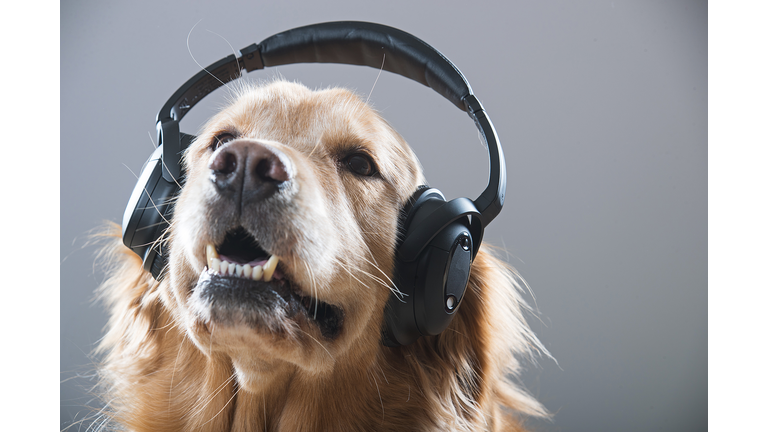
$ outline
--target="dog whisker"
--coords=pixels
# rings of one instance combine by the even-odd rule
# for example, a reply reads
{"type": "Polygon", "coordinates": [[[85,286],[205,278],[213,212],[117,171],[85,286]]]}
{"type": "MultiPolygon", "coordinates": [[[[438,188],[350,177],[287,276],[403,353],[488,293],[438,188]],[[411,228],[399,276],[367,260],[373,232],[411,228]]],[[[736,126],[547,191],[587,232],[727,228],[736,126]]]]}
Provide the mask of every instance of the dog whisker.
{"type": "Polygon", "coordinates": [[[241,72],[241,77],[242,75],[242,69],[240,66],[238,57],[237,53],[234,49],[233,47],[227,39],[221,35],[211,30],[207,29],[205,29],[209,32],[219,37],[226,42],[233,54],[236,60],[237,67],[241,72]]]}
{"type": "Polygon", "coordinates": [[[327,348],[319,341],[307,332],[303,330],[299,329],[298,330],[306,335],[313,340],[324,349],[331,359],[335,362],[335,359],[327,348]]]}
{"type": "Polygon", "coordinates": [[[315,277],[311,267],[307,261],[302,261],[303,264],[310,279],[310,294],[313,299],[315,299],[315,303],[314,318],[317,319],[317,309],[319,301],[317,299],[317,289],[315,277]]]}
{"type": "Polygon", "coordinates": [[[371,372],[369,372],[371,375],[371,379],[372,377],[378,394],[381,406],[382,412],[382,424],[383,424],[385,420],[385,416],[384,405],[383,400],[381,396],[381,392],[375,377],[371,372]]]}
{"type": "Polygon", "coordinates": [[[369,102],[370,98],[383,69],[386,58],[386,54],[384,53],[383,55],[381,67],[380,66],[379,71],[372,87],[365,102],[367,105],[369,102]]]}
{"type": "MultiPolygon", "coordinates": [[[[348,258],[342,261],[343,258],[334,257],[334,262],[345,270],[350,273],[354,272],[358,272],[364,274],[383,286],[388,286],[388,284],[378,277],[360,267],[361,266],[357,264],[352,262],[348,258]]],[[[352,252],[347,252],[350,254],[354,254],[354,258],[359,258],[367,263],[383,274],[387,278],[383,271],[369,261],[363,256],[352,252]]]]}
{"type": "Polygon", "coordinates": [[[380,364],[375,365],[378,367],[382,374],[386,383],[389,384],[389,381],[387,379],[383,369],[382,368],[380,364]]]}
{"type": "Polygon", "coordinates": [[[173,383],[179,359],[181,354],[183,350],[183,344],[186,339],[186,335],[184,335],[179,345],[176,358],[173,366],[170,380],[169,389],[169,406],[168,410],[170,413],[172,404],[173,383]]]}
{"type": "MultiPolygon", "coordinates": [[[[364,283],[356,276],[354,272],[345,266],[342,262],[338,261],[337,260],[337,264],[362,286],[369,289],[371,288],[368,285],[364,283]]],[[[365,272],[361,271],[360,272],[365,274],[365,272]]],[[[366,275],[370,276],[372,275],[368,274],[366,275]]]]}
{"type": "MultiPolygon", "coordinates": [[[[399,298],[402,299],[405,295],[396,287],[394,283],[388,284],[380,278],[356,266],[350,269],[348,266],[338,259],[334,261],[344,270],[349,274],[362,285],[368,288],[368,285],[364,283],[357,278],[354,273],[358,272],[370,278],[375,282],[388,289],[399,298]]],[[[386,276],[377,266],[373,266],[375,267],[386,276]]],[[[366,259],[362,257],[360,258],[366,259]]],[[[370,263],[370,261],[369,264],[374,265],[370,263]]]]}
{"type": "Polygon", "coordinates": [[[150,131],[147,131],[148,135],[150,139],[151,144],[152,142],[152,146],[153,152],[157,146],[154,140],[150,131]]]}
{"type": "Polygon", "coordinates": [[[193,25],[188,34],[186,41],[187,47],[189,54],[192,59],[198,66],[202,70],[206,72],[212,77],[218,81],[223,85],[227,85],[213,74],[201,65],[196,59],[192,53],[189,43],[189,39],[196,26],[203,20],[201,18],[198,22],[193,25]]]}
{"type": "MultiPolygon", "coordinates": [[[[170,220],[169,222],[158,208],[157,205],[152,198],[151,193],[144,187],[144,191],[147,195],[152,205],[152,208],[154,208],[165,222],[166,223],[170,224],[170,220]]],[[[127,165],[123,164],[137,179],[138,180],[139,178],[135,173],[127,165]]]]}
{"type": "MultiPolygon", "coordinates": [[[[177,186],[177,188],[181,189],[182,186],[181,185],[178,181],[173,175],[172,172],[165,163],[164,158],[161,158],[160,160],[163,166],[168,172],[176,186],[177,186]]],[[[172,200],[175,197],[171,197],[172,200]]]]}
{"type": "MultiPolygon", "coordinates": [[[[236,388],[229,400],[224,404],[220,410],[207,421],[200,426],[202,426],[206,425],[212,421],[221,414],[222,411],[227,408],[232,401],[238,394],[240,391],[240,387],[236,388]]],[[[234,380],[234,374],[231,379],[232,380],[234,380]]]]}
{"type": "Polygon", "coordinates": [[[322,140],[317,140],[308,155],[308,158],[311,158],[317,148],[322,145],[322,140]]]}
{"type": "Polygon", "coordinates": [[[388,283],[385,282],[379,278],[373,275],[369,275],[373,278],[376,278],[378,282],[382,284],[391,288],[395,294],[402,298],[404,295],[397,287],[396,285],[388,275],[374,262],[369,261],[366,257],[362,256],[358,256],[365,261],[381,274],[386,279],[388,283]]]}
{"type": "MultiPolygon", "coordinates": [[[[190,412],[190,416],[193,417],[201,415],[205,410],[208,406],[228,385],[236,380],[236,374],[233,374],[216,388],[201,405],[196,406],[194,410],[190,412]]],[[[238,389],[232,392],[236,394],[238,389]]],[[[214,418],[208,420],[205,424],[214,418]]],[[[223,406],[225,407],[229,402],[223,406]]]]}

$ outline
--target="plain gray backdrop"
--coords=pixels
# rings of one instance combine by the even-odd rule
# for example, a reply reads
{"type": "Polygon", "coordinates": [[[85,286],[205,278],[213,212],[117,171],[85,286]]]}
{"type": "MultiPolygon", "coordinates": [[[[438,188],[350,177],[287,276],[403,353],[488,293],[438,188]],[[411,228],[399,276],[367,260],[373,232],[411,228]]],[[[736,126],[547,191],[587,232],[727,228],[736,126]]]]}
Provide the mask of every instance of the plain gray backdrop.
{"type": "MultiPolygon", "coordinates": [[[[555,415],[553,422],[535,422],[538,429],[556,431],[702,431],[707,429],[707,7],[706,1],[418,1],[163,1],[90,1],[62,1],[61,10],[60,370],[61,428],[87,418],[101,403],[89,393],[97,358],[89,356],[102,334],[107,316],[92,294],[104,276],[94,264],[96,248],[89,244],[89,233],[105,221],[120,222],[137,173],[153,148],[155,114],[169,96],[203,66],[282,30],[322,21],[357,20],[380,22],[410,32],[439,49],[461,69],[492,118],[505,151],[508,174],[507,199],[503,211],[486,232],[485,240],[506,250],[508,261],[521,272],[536,296],[527,298],[539,313],[528,320],[556,361],[543,357],[527,365],[521,381],[555,415]]],[[[487,181],[487,156],[468,117],[428,88],[392,74],[362,67],[331,65],[295,65],[248,74],[247,80],[271,79],[277,74],[313,87],[346,86],[366,97],[414,147],[430,183],[451,197],[476,197],[487,181]]],[[[227,90],[218,90],[182,121],[182,129],[192,134],[223,100],[227,90]]]]}

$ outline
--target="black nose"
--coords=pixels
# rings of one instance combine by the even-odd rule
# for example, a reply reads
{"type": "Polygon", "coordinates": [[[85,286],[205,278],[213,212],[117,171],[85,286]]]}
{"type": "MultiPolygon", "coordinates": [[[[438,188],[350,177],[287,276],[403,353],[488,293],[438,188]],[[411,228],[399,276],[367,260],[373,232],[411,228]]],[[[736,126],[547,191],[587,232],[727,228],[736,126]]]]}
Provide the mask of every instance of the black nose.
{"type": "Polygon", "coordinates": [[[228,143],[218,149],[209,160],[210,178],[215,185],[220,194],[243,200],[244,203],[266,199],[275,193],[282,185],[290,180],[289,170],[286,166],[288,159],[284,154],[275,149],[252,140],[236,140],[228,143]]]}

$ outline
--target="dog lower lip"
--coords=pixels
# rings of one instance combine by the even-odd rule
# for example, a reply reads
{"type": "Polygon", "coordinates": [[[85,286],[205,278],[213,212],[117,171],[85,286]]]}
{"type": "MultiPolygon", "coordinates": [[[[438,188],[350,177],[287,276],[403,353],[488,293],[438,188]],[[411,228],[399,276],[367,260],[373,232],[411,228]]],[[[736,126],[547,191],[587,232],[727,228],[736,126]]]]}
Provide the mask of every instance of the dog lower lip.
{"type": "Polygon", "coordinates": [[[294,318],[303,315],[310,322],[318,326],[323,337],[333,339],[339,335],[342,326],[344,314],[342,309],[297,292],[289,281],[284,279],[267,282],[244,279],[236,276],[225,276],[209,271],[203,271],[194,289],[195,295],[207,305],[211,319],[221,323],[233,325],[242,322],[256,328],[269,328],[275,331],[279,326],[276,321],[294,318]]]}

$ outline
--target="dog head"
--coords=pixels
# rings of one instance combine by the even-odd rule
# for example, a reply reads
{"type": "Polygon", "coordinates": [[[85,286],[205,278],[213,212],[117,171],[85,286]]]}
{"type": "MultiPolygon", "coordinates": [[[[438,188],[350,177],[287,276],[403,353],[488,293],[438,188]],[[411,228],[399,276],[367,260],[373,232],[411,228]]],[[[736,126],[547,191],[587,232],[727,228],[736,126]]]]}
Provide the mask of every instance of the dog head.
{"type": "Polygon", "coordinates": [[[402,208],[424,180],[420,165],[406,142],[373,110],[349,91],[337,89],[313,91],[301,85],[279,81],[264,86],[244,86],[237,89],[231,103],[209,121],[183,156],[187,178],[175,204],[172,222],[163,241],[170,251],[166,276],[160,283],[142,268],[142,260],[118,241],[108,250],[114,264],[101,291],[112,309],[109,330],[99,347],[107,353],[101,373],[107,385],[115,420],[134,430],[247,430],[258,424],[269,430],[475,430],[519,427],[517,420],[501,414],[501,406],[533,415],[545,415],[545,409],[507,378],[520,367],[514,355],[545,351],[523,319],[524,304],[512,271],[482,247],[474,260],[463,302],[446,331],[399,348],[383,347],[381,334],[386,304],[397,288],[393,282],[402,208]]]}
{"type": "Polygon", "coordinates": [[[231,105],[210,120],[184,157],[188,176],[175,208],[170,245],[170,296],[190,338],[207,354],[222,353],[231,357],[246,386],[263,375],[275,376],[275,371],[297,369],[312,374],[331,370],[336,359],[373,354],[380,341],[383,307],[392,289],[393,256],[398,237],[399,210],[423,180],[418,161],[403,139],[373,110],[347,90],[333,89],[314,92],[299,84],[278,81],[263,87],[246,87],[231,105]]]}

